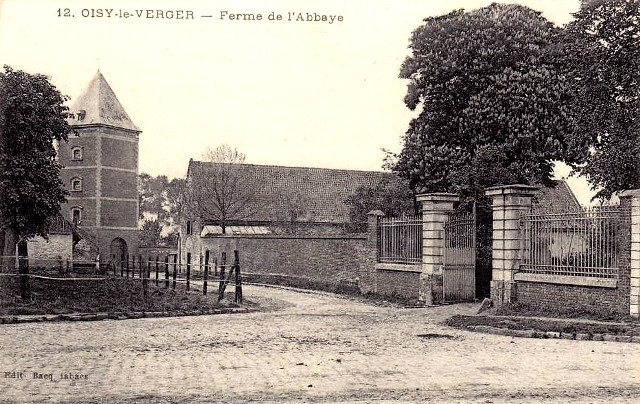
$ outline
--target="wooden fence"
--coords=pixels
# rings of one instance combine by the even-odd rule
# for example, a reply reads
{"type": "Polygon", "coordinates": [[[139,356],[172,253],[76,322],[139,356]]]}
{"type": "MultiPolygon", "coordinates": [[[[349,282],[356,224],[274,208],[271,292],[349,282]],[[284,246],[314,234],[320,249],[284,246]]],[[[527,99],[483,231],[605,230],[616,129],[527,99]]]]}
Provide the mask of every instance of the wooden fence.
{"type": "Polygon", "coordinates": [[[228,260],[227,253],[222,251],[219,262],[207,249],[202,263],[192,263],[190,254],[187,255],[187,261],[185,265],[180,264],[176,255],[155,256],[127,255],[118,262],[111,260],[107,262],[93,261],[73,261],[58,259],[39,259],[39,263],[44,264],[29,269],[29,257],[12,256],[8,257],[1,257],[3,265],[0,269],[0,276],[18,276],[24,284],[30,278],[52,279],[68,281],[101,280],[110,277],[128,278],[142,281],[144,295],[147,296],[149,282],[154,282],[155,286],[175,289],[178,283],[185,285],[185,291],[191,291],[192,281],[202,282],[202,295],[207,295],[209,287],[209,282],[218,282],[218,301],[223,299],[227,286],[232,282],[235,286],[234,302],[242,304],[242,278],[239,251],[233,251],[233,260],[228,260]]]}

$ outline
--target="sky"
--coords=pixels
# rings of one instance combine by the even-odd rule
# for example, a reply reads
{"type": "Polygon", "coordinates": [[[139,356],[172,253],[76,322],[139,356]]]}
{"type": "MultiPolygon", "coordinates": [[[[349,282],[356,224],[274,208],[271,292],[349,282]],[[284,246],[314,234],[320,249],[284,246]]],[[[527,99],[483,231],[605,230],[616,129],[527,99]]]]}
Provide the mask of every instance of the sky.
{"type": "MultiPolygon", "coordinates": [[[[189,158],[200,159],[206,148],[226,143],[245,153],[247,163],[368,170],[382,170],[384,149],[400,152],[402,136],[414,114],[403,103],[407,82],[398,78],[400,65],[408,54],[409,35],[428,16],[440,15],[459,8],[470,10],[491,4],[490,0],[460,0],[438,1],[414,0],[309,0],[124,1],[116,0],[51,1],[41,0],[0,0],[0,62],[21,70],[48,75],[55,86],[73,101],[100,69],[135,124],[141,129],[139,171],[172,178],[185,176],[189,158]],[[326,15],[328,21],[288,21],[289,13],[326,15]],[[262,20],[230,19],[229,14],[262,14],[262,20]],[[157,18],[159,9],[165,17],[169,11],[190,19],[147,18],[149,13],[157,18]],[[268,19],[270,14],[283,16],[281,21],[268,19]]],[[[511,0],[542,12],[545,17],[558,25],[566,24],[579,7],[579,0],[511,0]]],[[[584,179],[568,179],[570,185],[583,204],[592,196],[584,179]]],[[[569,175],[566,166],[556,169],[558,178],[569,175]]]]}

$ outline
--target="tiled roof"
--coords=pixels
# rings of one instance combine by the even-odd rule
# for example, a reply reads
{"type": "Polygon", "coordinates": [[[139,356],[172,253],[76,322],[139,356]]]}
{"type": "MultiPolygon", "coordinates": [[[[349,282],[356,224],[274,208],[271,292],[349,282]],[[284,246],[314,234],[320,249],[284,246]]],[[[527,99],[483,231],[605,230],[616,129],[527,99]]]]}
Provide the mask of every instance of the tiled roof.
{"type": "Polygon", "coordinates": [[[98,71],[87,87],[72,105],[70,109],[71,116],[68,122],[72,125],[107,125],[119,128],[140,132],[140,129],[133,123],[102,74],[98,71]]]}
{"type": "MultiPolygon", "coordinates": [[[[268,165],[234,164],[230,166],[239,172],[236,176],[250,184],[256,184],[257,188],[252,202],[256,207],[256,213],[245,219],[253,221],[286,221],[286,212],[291,208],[290,203],[302,204],[305,212],[298,220],[312,222],[335,223],[345,223],[349,221],[349,209],[344,200],[351,195],[361,186],[374,187],[385,177],[396,178],[393,174],[381,172],[303,167],[289,167],[268,165]]],[[[203,179],[216,168],[217,163],[200,162],[191,160],[187,176],[191,178],[195,187],[203,183],[203,179]]]]}
{"type": "Polygon", "coordinates": [[[48,230],[49,234],[71,235],[73,231],[74,227],[71,223],[64,218],[61,214],[57,214],[50,225],[48,230]]]}
{"type": "Polygon", "coordinates": [[[578,212],[582,210],[582,207],[574,194],[569,187],[565,180],[555,180],[556,186],[554,187],[540,187],[536,194],[536,198],[534,200],[534,209],[543,212],[578,212]]]}

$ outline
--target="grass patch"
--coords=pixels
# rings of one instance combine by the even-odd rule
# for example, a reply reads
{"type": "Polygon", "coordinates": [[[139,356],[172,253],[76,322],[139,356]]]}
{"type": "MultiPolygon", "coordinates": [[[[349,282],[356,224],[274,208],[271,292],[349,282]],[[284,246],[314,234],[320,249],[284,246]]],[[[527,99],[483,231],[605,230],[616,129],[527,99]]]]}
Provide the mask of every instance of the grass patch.
{"type": "Polygon", "coordinates": [[[489,326],[499,328],[514,330],[535,330],[545,332],[581,333],[590,334],[609,334],[625,336],[640,336],[640,324],[629,323],[625,324],[612,324],[554,319],[517,318],[513,317],[509,318],[480,315],[476,316],[456,315],[444,321],[446,325],[457,328],[465,329],[472,326],[489,326]]]}
{"type": "Polygon", "coordinates": [[[154,280],[149,282],[147,299],[143,294],[142,283],[139,279],[115,278],[106,278],[102,280],[90,280],[74,281],[31,278],[30,283],[32,299],[24,302],[19,296],[17,278],[2,278],[0,282],[0,315],[43,314],[66,314],[74,312],[93,313],[104,312],[108,313],[132,311],[188,311],[238,306],[228,301],[217,302],[217,290],[211,289],[206,297],[200,291],[193,289],[187,293],[184,285],[178,284],[176,290],[164,288],[163,282],[156,288],[154,280]]]}
{"type": "Polygon", "coordinates": [[[603,307],[595,309],[581,309],[569,308],[565,309],[555,308],[550,308],[541,306],[519,303],[505,303],[488,312],[488,313],[503,316],[546,317],[576,319],[575,318],[604,321],[630,321],[633,319],[628,315],[614,311],[607,307],[603,307]]]}

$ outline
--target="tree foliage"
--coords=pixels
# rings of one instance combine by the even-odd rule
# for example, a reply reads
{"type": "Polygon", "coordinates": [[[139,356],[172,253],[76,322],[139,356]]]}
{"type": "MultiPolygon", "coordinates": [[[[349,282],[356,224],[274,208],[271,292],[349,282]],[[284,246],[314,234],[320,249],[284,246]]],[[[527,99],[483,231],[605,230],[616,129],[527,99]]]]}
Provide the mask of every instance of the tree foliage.
{"type": "Polygon", "coordinates": [[[578,164],[573,164],[576,171],[586,176],[594,188],[601,189],[596,196],[606,198],[618,191],[640,187],[640,87],[640,0],[592,0],[585,2],[573,21],[567,25],[564,35],[565,48],[562,53],[564,66],[571,80],[574,100],[571,110],[571,117],[575,121],[577,129],[570,138],[573,150],[579,152],[578,164]]]}
{"type": "Polygon", "coordinates": [[[350,221],[348,231],[359,232],[366,231],[367,216],[370,211],[377,210],[381,210],[386,216],[398,216],[415,214],[414,196],[407,183],[393,176],[389,176],[382,179],[379,183],[372,187],[365,186],[357,188],[355,192],[345,200],[345,204],[349,207],[349,215],[350,221]]]}
{"type": "Polygon", "coordinates": [[[177,244],[177,231],[174,227],[179,224],[181,219],[186,181],[185,179],[177,178],[170,180],[164,175],[154,177],[146,173],[141,173],[138,177],[139,202],[142,225],[140,236],[141,245],[149,246],[172,245],[177,244]]]}
{"type": "Polygon", "coordinates": [[[407,178],[412,188],[430,192],[446,191],[473,194],[483,187],[505,183],[550,183],[554,161],[567,157],[567,144],[563,135],[572,127],[567,117],[569,105],[565,79],[554,61],[560,31],[537,12],[523,6],[494,4],[487,7],[469,12],[458,10],[442,16],[424,19],[424,24],[413,32],[410,43],[411,54],[402,65],[400,77],[409,80],[405,103],[407,107],[418,112],[404,136],[404,145],[400,154],[388,156],[387,166],[402,177],[407,178]]]}
{"type": "Polygon", "coordinates": [[[71,129],[66,120],[68,108],[63,105],[66,99],[49,81],[45,75],[31,74],[5,66],[4,72],[0,72],[0,233],[4,255],[12,255],[17,242],[38,235],[46,237],[52,221],[59,212],[60,203],[64,203],[66,194],[60,176],[61,166],[57,163],[54,141],[65,141],[71,129]]]}
{"type": "Polygon", "coordinates": [[[151,219],[144,222],[139,232],[139,242],[140,246],[145,247],[154,247],[162,245],[162,227],[159,221],[151,219]]]}
{"type": "Polygon", "coordinates": [[[187,180],[187,189],[185,203],[192,217],[215,223],[222,227],[222,231],[226,234],[226,228],[231,222],[249,219],[257,213],[265,205],[256,197],[265,184],[259,182],[245,170],[239,169],[239,164],[245,163],[246,155],[225,143],[215,148],[208,148],[203,155],[203,160],[205,164],[200,167],[202,171],[193,174],[191,178],[187,180]]]}

